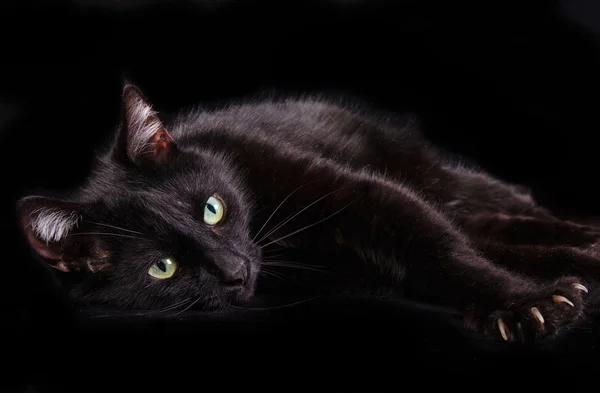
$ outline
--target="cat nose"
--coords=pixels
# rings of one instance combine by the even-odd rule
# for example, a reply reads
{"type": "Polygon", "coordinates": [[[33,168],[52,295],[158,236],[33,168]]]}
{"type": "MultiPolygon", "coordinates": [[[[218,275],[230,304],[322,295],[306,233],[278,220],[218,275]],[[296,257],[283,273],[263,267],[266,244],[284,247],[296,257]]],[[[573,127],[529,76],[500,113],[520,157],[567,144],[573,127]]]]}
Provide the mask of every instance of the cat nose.
{"type": "Polygon", "coordinates": [[[236,287],[244,285],[247,279],[248,268],[247,267],[248,263],[244,258],[233,255],[223,256],[223,257],[216,261],[216,269],[217,267],[216,275],[222,285],[229,287],[236,287]]]}

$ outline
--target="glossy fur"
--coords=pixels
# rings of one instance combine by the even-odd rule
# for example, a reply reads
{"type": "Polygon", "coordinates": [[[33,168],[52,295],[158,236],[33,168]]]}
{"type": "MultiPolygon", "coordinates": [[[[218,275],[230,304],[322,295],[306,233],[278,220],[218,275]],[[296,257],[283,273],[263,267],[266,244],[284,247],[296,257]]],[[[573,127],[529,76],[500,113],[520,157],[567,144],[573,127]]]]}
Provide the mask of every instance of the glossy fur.
{"type": "Polygon", "coordinates": [[[85,184],[61,200],[38,196],[24,197],[19,203],[19,220],[35,253],[58,271],[74,300],[148,309],[175,309],[192,305],[213,309],[249,300],[266,277],[278,278],[273,268],[311,272],[308,286],[331,291],[363,291],[402,295],[449,305],[464,313],[466,325],[501,341],[528,340],[551,336],[579,321],[595,294],[600,265],[593,248],[600,231],[595,228],[560,220],[538,205],[524,187],[508,184],[449,159],[424,140],[411,120],[393,120],[317,99],[251,102],[211,111],[184,112],[168,125],[162,123],[140,91],[128,83],[123,92],[123,121],[110,148],[98,158],[97,165],[85,184]],[[224,220],[211,227],[202,220],[205,203],[215,192],[226,205],[224,220]],[[149,266],[168,255],[178,262],[178,271],[170,279],[158,280],[148,275],[149,266]]]}

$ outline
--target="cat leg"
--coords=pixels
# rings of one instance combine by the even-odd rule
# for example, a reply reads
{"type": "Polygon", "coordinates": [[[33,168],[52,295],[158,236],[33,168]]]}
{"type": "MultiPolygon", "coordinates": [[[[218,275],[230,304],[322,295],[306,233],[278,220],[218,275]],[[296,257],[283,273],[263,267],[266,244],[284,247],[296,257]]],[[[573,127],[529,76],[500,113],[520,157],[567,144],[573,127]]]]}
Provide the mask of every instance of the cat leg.
{"type": "Polygon", "coordinates": [[[537,204],[530,190],[522,186],[508,183],[482,172],[474,171],[464,167],[444,167],[443,170],[448,174],[444,187],[434,190],[434,195],[443,195],[443,209],[454,218],[469,235],[479,238],[497,240],[509,244],[561,244],[577,246],[587,246],[600,240],[600,227],[561,219],[545,208],[537,204]]]}
{"type": "Polygon", "coordinates": [[[584,286],[589,289],[592,295],[587,300],[588,307],[600,308],[600,297],[597,290],[600,283],[600,255],[595,247],[582,249],[561,245],[552,246],[540,245],[509,245],[496,242],[483,242],[478,247],[486,257],[495,264],[527,276],[552,281],[566,275],[580,277],[584,286]]]}
{"type": "Polygon", "coordinates": [[[472,237],[480,239],[488,239],[508,244],[536,244],[567,245],[585,247],[597,242],[600,238],[600,229],[567,221],[543,219],[525,216],[513,216],[502,213],[484,213],[461,217],[457,219],[464,231],[472,237]]]}
{"type": "Polygon", "coordinates": [[[276,187],[268,187],[280,191],[276,201],[270,201],[274,208],[281,200],[288,199],[277,213],[295,218],[287,224],[285,233],[282,228],[269,232],[269,242],[298,249],[351,250],[367,265],[379,273],[386,284],[405,287],[408,293],[455,307],[463,313],[469,326],[500,340],[514,341],[549,337],[577,322],[582,314],[584,291],[579,277],[562,277],[549,284],[539,282],[495,265],[474,248],[469,239],[444,215],[433,206],[409,189],[386,179],[334,166],[325,161],[312,162],[294,177],[288,176],[271,175],[279,180],[276,187]],[[298,188],[298,183],[311,185],[298,188]],[[555,301],[564,298],[565,302],[555,301]]]}
{"type": "Polygon", "coordinates": [[[483,254],[487,258],[495,264],[503,266],[510,270],[525,274],[532,277],[537,277],[552,280],[564,275],[577,275],[591,285],[594,281],[600,281],[600,258],[588,250],[562,245],[544,245],[534,244],[530,245],[516,244],[505,244],[495,241],[483,241],[476,246],[483,254]]]}
{"type": "MultiPolygon", "coordinates": [[[[576,269],[567,272],[558,266],[559,256],[555,260],[557,265],[552,274],[548,273],[548,280],[542,280],[534,274],[526,276],[523,267],[527,261],[522,261],[521,269],[511,269],[509,265],[495,264],[498,260],[468,252],[453,255],[455,259],[447,259],[442,262],[445,272],[438,271],[433,267],[421,266],[426,268],[425,273],[420,269],[407,269],[406,283],[418,297],[422,296],[454,306],[463,314],[466,328],[484,333],[495,340],[513,342],[531,342],[555,336],[575,325],[582,319],[587,304],[584,300],[590,296],[590,281],[582,278],[584,272],[576,269]]],[[[592,263],[592,258],[584,258],[588,262],[592,263]]]]}

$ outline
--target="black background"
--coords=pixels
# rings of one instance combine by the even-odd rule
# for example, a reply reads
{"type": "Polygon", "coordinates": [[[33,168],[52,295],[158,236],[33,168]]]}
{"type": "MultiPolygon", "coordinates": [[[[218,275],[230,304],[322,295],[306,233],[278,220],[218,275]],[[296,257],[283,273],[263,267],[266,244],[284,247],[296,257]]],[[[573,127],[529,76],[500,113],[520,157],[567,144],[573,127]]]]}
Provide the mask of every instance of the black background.
{"type": "Polygon", "coordinates": [[[217,102],[263,91],[348,93],[387,111],[419,114],[425,133],[437,143],[472,159],[499,177],[531,186],[538,200],[562,214],[589,217],[598,215],[596,134],[600,131],[600,11],[594,0],[471,2],[421,0],[409,1],[244,1],[82,1],[4,2],[0,9],[0,132],[2,147],[0,166],[3,170],[2,235],[6,260],[1,276],[6,334],[15,381],[40,391],[50,383],[72,384],[81,393],[104,381],[117,391],[116,375],[132,377],[130,381],[175,383],[192,378],[199,387],[209,378],[222,387],[253,382],[270,385],[281,376],[287,389],[303,383],[358,387],[361,382],[398,389],[413,375],[420,382],[463,383],[477,387],[474,377],[499,378],[510,383],[520,375],[535,383],[585,375],[585,367],[594,365],[595,344],[600,334],[588,325],[544,348],[524,349],[486,343],[456,328],[453,313],[430,311],[427,306],[393,302],[324,300],[232,318],[188,319],[170,323],[143,318],[91,318],[83,329],[69,330],[60,321],[55,295],[47,286],[43,270],[33,263],[16,229],[14,203],[20,196],[45,189],[61,189],[76,185],[86,173],[94,150],[116,124],[123,76],[138,84],[160,112],[168,112],[196,102],[217,102]]]}

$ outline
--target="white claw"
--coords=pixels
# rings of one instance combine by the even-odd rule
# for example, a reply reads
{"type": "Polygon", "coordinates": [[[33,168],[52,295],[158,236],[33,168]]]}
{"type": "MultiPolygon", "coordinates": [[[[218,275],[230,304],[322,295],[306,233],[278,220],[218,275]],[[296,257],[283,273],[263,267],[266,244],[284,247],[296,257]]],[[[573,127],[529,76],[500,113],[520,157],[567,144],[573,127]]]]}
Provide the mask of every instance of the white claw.
{"type": "Polygon", "coordinates": [[[532,307],[531,310],[532,313],[535,318],[543,325],[545,321],[542,315],[539,310],[535,307],[532,307]]]}
{"type": "Polygon", "coordinates": [[[507,332],[506,333],[507,328],[505,324],[502,320],[503,319],[498,319],[497,322],[498,328],[502,336],[505,341],[508,341],[508,337],[507,332]]]}
{"type": "Polygon", "coordinates": [[[565,303],[571,306],[572,307],[574,307],[574,305],[570,300],[563,296],[557,295],[553,295],[553,299],[555,303],[559,304],[561,303],[565,303]]]}
{"type": "Polygon", "coordinates": [[[587,293],[589,292],[587,288],[581,284],[577,283],[573,283],[572,286],[573,288],[581,290],[587,293]]]}

